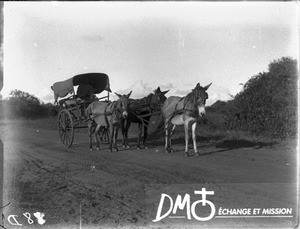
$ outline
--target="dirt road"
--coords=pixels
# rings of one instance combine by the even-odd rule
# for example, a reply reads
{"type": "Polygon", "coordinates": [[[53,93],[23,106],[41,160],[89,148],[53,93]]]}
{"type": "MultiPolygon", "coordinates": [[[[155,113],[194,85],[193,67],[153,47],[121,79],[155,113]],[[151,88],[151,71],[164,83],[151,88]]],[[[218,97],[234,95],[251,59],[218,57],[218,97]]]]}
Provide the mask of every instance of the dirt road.
{"type": "MultiPolygon", "coordinates": [[[[175,228],[175,226],[182,227],[246,227],[256,226],[260,227],[271,226],[293,228],[297,221],[296,203],[297,161],[295,147],[295,142],[266,143],[262,142],[256,143],[243,140],[227,141],[214,141],[198,142],[198,146],[202,155],[198,157],[193,156],[185,158],[183,153],[184,147],[184,141],[180,138],[174,141],[175,153],[165,154],[163,138],[158,136],[151,139],[148,149],[137,150],[134,142],[130,142],[132,146],[129,150],[121,148],[119,152],[108,153],[108,145],[103,145],[100,151],[89,151],[88,146],[87,135],[82,131],[75,133],[75,140],[73,146],[69,149],[65,148],[60,142],[57,131],[50,128],[43,128],[11,122],[11,124],[1,124],[1,137],[4,147],[4,203],[11,203],[3,209],[5,217],[4,224],[8,229],[12,227],[12,218],[8,221],[9,215],[15,215],[18,223],[24,227],[37,228],[42,227],[35,221],[31,225],[23,213],[43,212],[46,222],[42,228],[67,227],[73,228],[142,227],[175,228]],[[212,219],[205,221],[177,217],[168,217],[158,222],[154,222],[162,193],[168,193],[175,198],[177,194],[191,193],[191,198],[199,198],[192,192],[203,189],[214,191],[214,195],[206,197],[214,204],[216,211],[212,219]],[[254,218],[252,214],[242,217],[228,217],[222,209],[240,209],[249,208],[251,212],[255,208],[278,208],[292,209],[292,213],[287,215],[269,214],[254,218]]],[[[176,212],[185,215],[187,210],[183,209],[176,212]]],[[[209,209],[204,209],[201,214],[209,214],[209,209]]],[[[169,207],[164,206],[164,212],[169,207]]]]}

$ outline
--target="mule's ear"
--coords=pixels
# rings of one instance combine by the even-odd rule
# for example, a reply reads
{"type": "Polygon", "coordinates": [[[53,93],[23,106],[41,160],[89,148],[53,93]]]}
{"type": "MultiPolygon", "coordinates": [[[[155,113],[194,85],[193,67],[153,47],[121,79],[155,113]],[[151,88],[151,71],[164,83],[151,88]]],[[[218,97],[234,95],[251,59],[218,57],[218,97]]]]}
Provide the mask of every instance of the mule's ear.
{"type": "Polygon", "coordinates": [[[161,93],[160,87],[159,87],[153,91],[156,95],[157,94],[161,93]]]}
{"type": "Polygon", "coordinates": [[[121,95],[117,93],[115,93],[120,99],[121,95]]]}
{"type": "Polygon", "coordinates": [[[168,90],[161,92],[164,94],[165,94],[170,91],[170,89],[168,90]]]}
{"type": "Polygon", "coordinates": [[[127,95],[128,99],[129,98],[132,92],[131,90],[127,95]]]}
{"type": "Polygon", "coordinates": [[[209,87],[210,87],[212,83],[210,83],[210,84],[204,87],[205,92],[209,87]]]}
{"type": "Polygon", "coordinates": [[[195,88],[196,90],[196,88],[200,88],[200,83],[198,83],[195,88]]]}

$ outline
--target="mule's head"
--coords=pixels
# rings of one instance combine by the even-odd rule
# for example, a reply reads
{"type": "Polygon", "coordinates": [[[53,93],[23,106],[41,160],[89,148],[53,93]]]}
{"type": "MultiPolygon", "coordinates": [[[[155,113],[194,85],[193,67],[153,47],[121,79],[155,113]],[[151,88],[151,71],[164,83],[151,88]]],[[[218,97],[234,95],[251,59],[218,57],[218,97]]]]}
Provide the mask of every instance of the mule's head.
{"type": "Polygon", "coordinates": [[[164,95],[168,92],[169,92],[169,90],[163,91],[160,90],[160,87],[159,87],[153,91],[154,93],[152,98],[152,102],[155,103],[162,105],[165,101],[168,98],[164,95]]]}
{"type": "Polygon", "coordinates": [[[128,116],[128,111],[130,103],[130,102],[129,98],[132,92],[131,90],[127,95],[121,95],[117,93],[114,93],[120,98],[117,101],[117,109],[119,109],[120,110],[123,117],[123,118],[127,118],[128,116]]]}
{"type": "Polygon", "coordinates": [[[198,115],[201,117],[202,117],[206,114],[205,109],[206,100],[208,99],[207,89],[209,88],[211,84],[208,85],[204,87],[201,87],[199,83],[198,83],[194,89],[193,88],[193,92],[195,100],[195,105],[198,111],[198,115]]]}

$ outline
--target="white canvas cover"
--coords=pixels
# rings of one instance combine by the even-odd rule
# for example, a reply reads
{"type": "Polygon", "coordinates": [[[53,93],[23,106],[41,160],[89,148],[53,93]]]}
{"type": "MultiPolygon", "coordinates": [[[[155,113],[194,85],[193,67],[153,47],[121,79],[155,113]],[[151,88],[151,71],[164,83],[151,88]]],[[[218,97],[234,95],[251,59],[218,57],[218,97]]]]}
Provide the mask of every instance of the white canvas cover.
{"type": "Polygon", "coordinates": [[[61,81],[54,83],[52,87],[51,87],[54,92],[54,96],[55,102],[53,103],[56,103],[58,98],[62,98],[68,95],[69,93],[74,94],[73,82],[73,78],[71,78],[64,81],[61,81]]]}

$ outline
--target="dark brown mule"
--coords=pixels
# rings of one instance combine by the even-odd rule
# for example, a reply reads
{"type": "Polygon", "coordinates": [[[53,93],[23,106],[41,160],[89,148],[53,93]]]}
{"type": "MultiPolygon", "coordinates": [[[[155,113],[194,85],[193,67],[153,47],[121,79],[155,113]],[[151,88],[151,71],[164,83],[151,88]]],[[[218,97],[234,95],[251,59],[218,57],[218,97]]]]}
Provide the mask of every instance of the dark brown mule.
{"type": "Polygon", "coordinates": [[[196,136],[197,118],[205,115],[205,104],[208,97],[206,91],[210,86],[210,84],[202,88],[199,83],[198,83],[191,93],[184,97],[170,96],[165,102],[162,109],[162,113],[164,118],[165,126],[165,148],[167,153],[172,152],[171,141],[171,137],[176,125],[184,125],[185,133],[185,153],[188,157],[189,128],[191,125],[192,129],[192,135],[194,151],[198,155],[197,149],[196,136]]]}
{"type": "Polygon", "coordinates": [[[88,124],[89,134],[90,150],[93,150],[92,145],[92,135],[94,134],[96,139],[97,145],[97,149],[99,149],[99,139],[98,132],[101,126],[109,127],[110,131],[109,148],[111,153],[112,151],[113,143],[115,151],[118,151],[117,144],[118,129],[121,127],[123,129],[122,123],[124,123],[123,121],[127,119],[128,115],[129,102],[129,98],[132,92],[126,95],[121,95],[114,93],[120,98],[116,101],[110,102],[105,102],[97,101],[90,104],[86,110],[86,116],[91,118],[88,124]]]}
{"type": "Polygon", "coordinates": [[[162,105],[166,99],[165,94],[170,90],[161,91],[159,86],[154,92],[145,97],[141,99],[130,99],[130,107],[126,125],[124,125],[123,134],[123,147],[129,148],[127,138],[128,140],[128,130],[132,122],[133,123],[137,123],[139,132],[138,131],[137,148],[140,149],[140,142],[143,131],[143,145],[146,149],[146,142],[149,122],[153,112],[159,111],[160,113],[162,105]]]}

